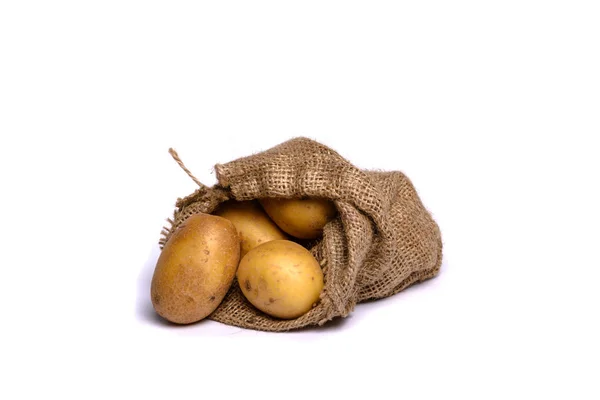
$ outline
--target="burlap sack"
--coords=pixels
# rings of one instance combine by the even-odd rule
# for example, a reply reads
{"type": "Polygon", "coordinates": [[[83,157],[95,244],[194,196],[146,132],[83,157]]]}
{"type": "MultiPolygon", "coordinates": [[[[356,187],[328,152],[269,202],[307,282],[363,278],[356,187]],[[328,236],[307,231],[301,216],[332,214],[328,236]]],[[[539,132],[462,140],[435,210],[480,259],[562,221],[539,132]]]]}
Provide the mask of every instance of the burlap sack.
{"type": "Polygon", "coordinates": [[[420,200],[410,180],[402,173],[359,170],[330,148],[306,138],[295,138],[260,153],[215,166],[218,184],[210,188],[197,181],[173,152],[174,158],[201,188],[192,194],[177,201],[173,219],[169,221],[171,226],[162,231],[161,248],[169,238],[172,231],[188,217],[197,212],[212,213],[220,203],[229,199],[248,200],[269,197],[284,198],[321,197],[333,200],[338,210],[338,217],[325,226],[322,239],[306,245],[323,267],[325,285],[319,303],[304,315],[294,320],[282,320],[271,317],[254,308],[245,298],[235,281],[222,303],[208,318],[239,327],[268,331],[284,331],[312,325],[321,325],[334,318],[347,316],[358,302],[390,296],[415,283],[433,277],[438,273],[442,259],[442,244],[440,230],[420,200]]]}

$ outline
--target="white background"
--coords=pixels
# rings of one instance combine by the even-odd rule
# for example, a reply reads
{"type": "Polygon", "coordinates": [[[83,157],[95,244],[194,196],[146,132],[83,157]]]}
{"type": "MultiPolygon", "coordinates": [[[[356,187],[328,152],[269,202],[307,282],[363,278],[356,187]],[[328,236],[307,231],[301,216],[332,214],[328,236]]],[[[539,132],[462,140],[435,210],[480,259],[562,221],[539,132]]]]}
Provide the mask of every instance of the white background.
{"type": "Polygon", "coordinates": [[[0,3],[0,92],[1,260],[0,399],[60,398],[324,398],[487,399],[600,398],[599,259],[598,136],[600,132],[600,7],[596,1],[424,1],[412,2],[344,1],[258,2],[7,1],[0,3]],[[160,230],[178,198],[194,191],[194,184],[167,154],[173,146],[196,176],[207,184],[216,183],[212,165],[269,148],[294,136],[306,136],[327,144],[361,168],[402,170],[410,177],[441,228],[445,247],[441,275],[388,299],[357,306],[352,316],[319,329],[279,334],[250,331],[206,321],[188,327],[171,327],[154,316],[148,294],[160,230]]]}

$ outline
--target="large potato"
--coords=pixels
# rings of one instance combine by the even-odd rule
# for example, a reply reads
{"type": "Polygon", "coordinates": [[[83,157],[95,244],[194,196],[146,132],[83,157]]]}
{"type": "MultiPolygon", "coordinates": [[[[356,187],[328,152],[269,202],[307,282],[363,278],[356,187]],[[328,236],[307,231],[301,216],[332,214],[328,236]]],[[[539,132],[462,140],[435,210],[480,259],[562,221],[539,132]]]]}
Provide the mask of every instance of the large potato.
{"type": "Polygon", "coordinates": [[[250,250],[263,243],[274,240],[282,240],[288,238],[286,234],[271,220],[257,202],[253,201],[227,201],[219,206],[214,214],[225,218],[231,221],[234,225],[240,237],[241,243],[241,258],[250,250]]]}
{"type": "Polygon", "coordinates": [[[322,271],[319,264],[309,251],[297,243],[286,240],[274,240],[261,245],[248,252],[241,261],[237,273],[237,279],[243,294],[258,309],[272,316],[284,319],[290,319],[298,317],[309,311],[318,300],[324,284],[322,271]]]}
{"type": "Polygon", "coordinates": [[[156,265],[151,285],[151,298],[154,308],[159,315],[172,322],[180,324],[192,323],[201,320],[213,312],[222,301],[233,281],[240,258],[240,242],[234,225],[226,219],[208,214],[196,214],[185,220],[175,231],[164,246],[156,265]]]}
{"type": "Polygon", "coordinates": [[[265,198],[260,200],[260,203],[271,218],[282,230],[294,237],[304,239],[314,239],[320,236],[326,223],[336,215],[336,208],[330,200],[317,198],[301,199],[283,199],[265,198]]]}

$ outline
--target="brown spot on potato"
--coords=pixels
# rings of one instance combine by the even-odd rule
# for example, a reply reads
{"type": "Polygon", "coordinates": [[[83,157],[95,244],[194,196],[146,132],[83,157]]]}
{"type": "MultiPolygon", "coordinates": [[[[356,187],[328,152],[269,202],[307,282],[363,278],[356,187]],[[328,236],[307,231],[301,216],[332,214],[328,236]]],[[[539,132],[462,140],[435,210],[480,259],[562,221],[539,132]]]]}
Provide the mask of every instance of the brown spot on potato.
{"type": "Polygon", "coordinates": [[[207,255],[211,254],[210,253],[210,251],[208,250],[204,250],[204,254],[207,255]]]}
{"type": "Polygon", "coordinates": [[[267,283],[265,279],[261,277],[259,281],[259,289],[262,290],[267,290],[267,283]]]}
{"type": "Polygon", "coordinates": [[[312,281],[315,281],[313,280],[315,279],[313,275],[311,278],[312,281]]]}
{"type": "Polygon", "coordinates": [[[244,283],[245,285],[246,290],[250,291],[252,288],[251,284],[249,280],[250,279],[246,279],[244,283]]]}
{"type": "Polygon", "coordinates": [[[269,300],[269,304],[271,304],[275,302],[276,300],[273,298],[271,297],[267,300],[269,300]]]}
{"type": "Polygon", "coordinates": [[[216,299],[216,298],[214,295],[210,297],[209,300],[211,302],[215,301],[216,299]]]}

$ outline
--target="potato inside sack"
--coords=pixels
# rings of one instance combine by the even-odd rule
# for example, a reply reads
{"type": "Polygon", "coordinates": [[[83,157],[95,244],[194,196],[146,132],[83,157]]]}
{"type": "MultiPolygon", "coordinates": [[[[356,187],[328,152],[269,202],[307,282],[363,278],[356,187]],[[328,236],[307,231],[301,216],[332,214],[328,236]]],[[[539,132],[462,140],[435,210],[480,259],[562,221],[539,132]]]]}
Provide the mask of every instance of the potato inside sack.
{"type": "Polygon", "coordinates": [[[233,223],[240,237],[241,243],[241,253],[240,257],[242,257],[252,249],[263,243],[275,240],[283,240],[289,238],[268,216],[259,204],[255,201],[239,201],[231,200],[223,203],[215,210],[214,214],[227,219],[233,223]]]}
{"type": "Polygon", "coordinates": [[[282,319],[291,319],[299,317],[309,311],[318,301],[324,285],[322,271],[318,262],[308,250],[297,243],[287,240],[276,240],[262,244],[248,252],[240,262],[237,273],[237,279],[242,292],[249,302],[257,308],[267,314],[282,319]]]}
{"type": "Polygon", "coordinates": [[[321,236],[325,225],[336,216],[337,211],[332,201],[325,199],[318,198],[296,199],[288,199],[262,198],[259,202],[271,219],[285,232],[292,236],[302,239],[314,239],[321,236]]]}
{"type": "Polygon", "coordinates": [[[151,300],[155,310],[160,316],[174,323],[185,324],[196,322],[208,316],[219,306],[233,282],[240,258],[240,241],[234,225],[228,219],[207,214],[196,214],[189,217],[178,226],[164,246],[157,262],[151,284],[151,300]]]}

